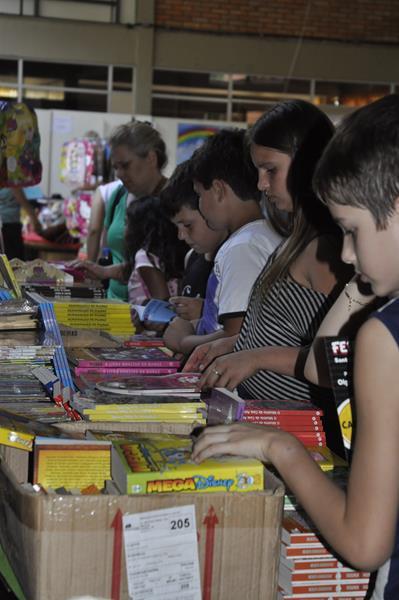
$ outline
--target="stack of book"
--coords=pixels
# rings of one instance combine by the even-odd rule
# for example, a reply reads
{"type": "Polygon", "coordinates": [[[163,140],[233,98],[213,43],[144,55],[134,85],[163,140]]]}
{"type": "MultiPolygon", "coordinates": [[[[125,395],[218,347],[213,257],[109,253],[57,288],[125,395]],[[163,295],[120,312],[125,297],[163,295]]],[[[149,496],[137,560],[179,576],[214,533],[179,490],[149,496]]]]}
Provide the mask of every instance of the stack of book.
{"type": "Polygon", "coordinates": [[[54,301],[54,310],[58,323],[77,328],[86,329],[99,329],[115,335],[127,336],[132,335],[135,331],[131,318],[130,305],[126,303],[108,299],[94,299],[86,301],[82,299],[74,301],[71,299],[63,299],[59,298],[54,301]]]}
{"type": "Polygon", "coordinates": [[[110,394],[96,389],[75,394],[72,400],[72,405],[84,419],[94,422],[153,422],[205,424],[206,404],[198,398],[193,398],[181,396],[137,394],[133,395],[110,394]]]}
{"type": "Polygon", "coordinates": [[[38,310],[36,306],[35,306],[27,300],[17,299],[11,299],[0,302],[0,330],[22,330],[37,329],[37,316],[38,310]]]}
{"type": "Polygon", "coordinates": [[[74,367],[74,371],[77,376],[88,373],[96,373],[118,375],[121,377],[126,377],[134,375],[162,375],[176,373],[180,365],[180,361],[170,356],[165,349],[158,348],[128,347],[110,348],[97,348],[70,348],[67,352],[68,358],[74,367]]]}
{"type": "Polygon", "coordinates": [[[282,537],[279,574],[279,600],[322,598],[330,599],[355,598],[364,598],[369,585],[369,573],[356,571],[345,565],[332,555],[329,549],[319,536],[317,532],[299,512],[291,511],[284,514],[282,529],[282,537]]]}
{"type": "Polygon", "coordinates": [[[198,380],[198,375],[177,373],[172,375],[160,376],[139,376],[132,378],[99,381],[95,385],[75,394],[72,400],[72,406],[87,420],[105,422],[155,422],[197,424],[205,424],[207,404],[200,399],[200,392],[196,391],[195,385],[198,380]]]}
{"type": "Polygon", "coordinates": [[[283,430],[289,432],[300,440],[305,446],[318,447],[326,447],[326,438],[322,422],[323,412],[307,403],[293,400],[246,400],[242,420],[248,422],[272,426],[283,430]]]}
{"type": "Polygon", "coordinates": [[[27,283],[22,285],[22,289],[26,292],[31,292],[39,294],[45,298],[60,299],[80,298],[101,299],[106,298],[106,289],[102,286],[94,286],[92,285],[88,286],[81,283],[75,283],[72,285],[68,285],[37,283],[27,283]]]}

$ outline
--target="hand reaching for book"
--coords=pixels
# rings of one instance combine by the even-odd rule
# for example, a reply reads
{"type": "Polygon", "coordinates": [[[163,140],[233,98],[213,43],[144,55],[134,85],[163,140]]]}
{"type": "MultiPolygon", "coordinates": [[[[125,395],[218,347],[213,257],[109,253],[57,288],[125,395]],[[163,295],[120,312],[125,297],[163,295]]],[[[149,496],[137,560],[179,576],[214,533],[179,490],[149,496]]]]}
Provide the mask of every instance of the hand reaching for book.
{"type": "Polygon", "coordinates": [[[233,336],[231,337],[226,337],[202,344],[195,348],[188,359],[183,369],[184,372],[202,372],[210,365],[215,358],[232,352],[237,338],[237,336],[233,336]]]}
{"type": "Polygon", "coordinates": [[[224,425],[205,428],[196,441],[192,454],[192,458],[195,462],[199,463],[208,458],[219,455],[235,455],[255,458],[263,462],[273,462],[273,458],[271,450],[272,443],[274,446],[274,450],[278,452],[278,447],[291,445],[295,446],[300,443],[292,436],[288,433],[269,426],[239,423],[231,425],[224,425]]]}
{"type": "Polygon", "coordinates": [[[253,375],[258,370],[257,359],[257,350],[245,350],[239,352],[231,353],[220,357],[213,361],[211,365],[205,370],[198,384],[199,389],[204,389],[216,387],[224,387],[231,391],[235,389],[239,383],[253,375]]]}
{"type": "Polygon", "coordinates": [[[195,298],[183,296],[170,297],[169,301],[175,308],[176,314],[180,317],[184,319],[189,321],[199,319],[201,315],[203,303],[204,302],[202,298],[195,298]]]}

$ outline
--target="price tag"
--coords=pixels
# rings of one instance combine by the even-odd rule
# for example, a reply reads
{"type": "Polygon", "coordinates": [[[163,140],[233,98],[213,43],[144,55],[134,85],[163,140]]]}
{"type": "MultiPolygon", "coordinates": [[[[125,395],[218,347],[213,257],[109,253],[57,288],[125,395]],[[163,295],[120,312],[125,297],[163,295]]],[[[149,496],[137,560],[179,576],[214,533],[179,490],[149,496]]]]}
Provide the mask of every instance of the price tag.
{"type": "Polygon", "coordinates": [[[127,570],[129,597],[137,600],[201,600],[200,580],[195,512],[194,504],[136,514],[127,514],[123,516],[123,524],[124,542],[127,570]]]}

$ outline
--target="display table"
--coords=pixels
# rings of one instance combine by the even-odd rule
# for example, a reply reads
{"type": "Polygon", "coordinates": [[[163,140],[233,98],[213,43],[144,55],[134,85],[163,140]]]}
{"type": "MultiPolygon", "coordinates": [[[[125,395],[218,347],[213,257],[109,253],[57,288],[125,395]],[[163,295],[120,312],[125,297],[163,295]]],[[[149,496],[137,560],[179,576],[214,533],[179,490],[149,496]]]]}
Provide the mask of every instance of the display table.
{"type": "Polygon", "coordinates": [[[67,243],[59,241],[50,241],[39,235],[33,232],[28,232],[23,235],[24,244],[26,251],[26,259],[31,260],[35,258],[40,258],[44,260],[71,260],[76,256],[81,246],[80,242],[67,243]]]}

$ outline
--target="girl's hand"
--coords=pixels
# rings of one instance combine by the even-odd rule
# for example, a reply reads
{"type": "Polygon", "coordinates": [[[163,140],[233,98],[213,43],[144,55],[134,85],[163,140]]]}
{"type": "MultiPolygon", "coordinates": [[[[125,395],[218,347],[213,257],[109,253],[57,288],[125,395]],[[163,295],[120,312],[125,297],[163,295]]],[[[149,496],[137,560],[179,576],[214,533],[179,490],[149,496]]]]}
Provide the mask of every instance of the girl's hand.
{"type": "Polygon", "coordinates": [[[92,261],[85,260],[79,261],[81,260],[76,260],[71,263],[71,266],[82,269],[86,272],[86,274],[93,278],[103,280],[108,278],[107,270],[106,272],[107,267],[98,264],[92,261]]]}
{"type": "Polygon", "coordinates": [[[199,319],[201,315],[203,303],[203,298],[196,298],[181,296],[170,297],[169,301],[174,307],[177,315],[182,318],[189,321],[199,319]]]}
{"type": "Polygon", "coordinates": [[[232,352],[237,338],[235,336],[221,338],[198,346],[193,350],[183,369],[183,372],[203,372],[206,368],[215,358],[232,352]]]}
{"type": "Polygon", "coordinates": [[[196,463],[200,463],[205,459],[219,455],[237,455],[246,457],[255,458],[263,462],[272,462],[272,457],[271,446],[275,443],[274,452],[278,451],[278,446],[282,447],[283,443],[291,442],[291,438],[294,445],[296,441],[290,434],[269,426],[239,423],[236,424],[208,427],[201,433],[196,442],[192,454],[192,458],[196,463]]]}
{"type": "Polygon", "coordinates": [[[244,350],[219,357],[207,368],[198,383],[199,389],[204,389],[216,387],[224,387],[231,391],[235,389],[237,385],[257,372],[258,368],[257,358],[258,354],[258,350],[244,350]]]}

